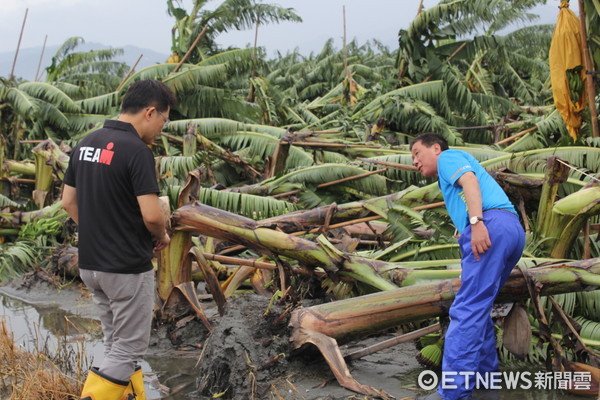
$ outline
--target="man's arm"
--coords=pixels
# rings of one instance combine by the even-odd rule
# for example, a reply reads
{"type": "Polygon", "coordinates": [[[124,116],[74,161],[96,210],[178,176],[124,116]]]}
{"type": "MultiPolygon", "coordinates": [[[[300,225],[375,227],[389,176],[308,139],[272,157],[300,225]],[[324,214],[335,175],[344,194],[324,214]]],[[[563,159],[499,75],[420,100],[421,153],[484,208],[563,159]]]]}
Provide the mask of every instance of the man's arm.
{"type": "Polygon", "coordinates": [[[169,244],[170,240],[165,228],[165,217],[160,206],[159,200],[157,194],[149,194],[145,195],[137,196],[138,204],[139,204],[145,226],[155,238],[155,251],[160,251],[166,247],[169,244]]]}
{"type": "MultiPolygon", "coordinates": [[[[459,178],[457,182],[463,189],[469,214],[469,217],[477,216],[482,218],[483,214],[482,203],[482,197],[478,180],[475,174],[469,171],[465,173],[459,178]]],[[[484,253],[491,247],[491,243],[488,230],[483,221],[481,221],[471,226],[471,239],[472,249],[475,259],[479,261],[479,255],[484,253]]]]}
{"type": "Polygon", "coordinates": [[[62,206],[71,218],[78,224],[78,206],[77,201],[76,188],[68,185],[64,184],[63,188],[62,197],[62,206]]]}

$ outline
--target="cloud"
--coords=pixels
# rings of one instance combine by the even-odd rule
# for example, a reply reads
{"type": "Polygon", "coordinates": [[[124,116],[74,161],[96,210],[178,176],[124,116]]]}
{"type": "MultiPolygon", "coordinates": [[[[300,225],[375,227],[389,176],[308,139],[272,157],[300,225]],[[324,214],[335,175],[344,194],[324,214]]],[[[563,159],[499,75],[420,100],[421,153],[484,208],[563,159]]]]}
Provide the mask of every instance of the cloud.
{"type": "Polygon", "coordinates": [[[84,0],[2,0],[2,12],[0,15],[0,19],[12,19],[13,13],[16,13],[21,10],[24,16],[25,9],[29,8],[50,6],[53,8],[59,8],[72,6],[81,3],[98,3],[98,0],[92,0],[88,1],[84,0]]]}

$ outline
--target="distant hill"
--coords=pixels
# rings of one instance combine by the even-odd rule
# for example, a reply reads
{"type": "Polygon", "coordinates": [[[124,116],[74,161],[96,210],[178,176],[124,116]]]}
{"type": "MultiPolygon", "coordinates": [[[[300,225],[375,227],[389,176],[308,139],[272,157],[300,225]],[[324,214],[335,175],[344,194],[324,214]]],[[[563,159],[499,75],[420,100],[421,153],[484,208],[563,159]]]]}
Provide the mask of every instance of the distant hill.
{"type": "MultiPolygon", "coordinates": [[[[114,59],[123,62],[132,67],[140,55],[144,55],[136,68],[136,71],[157,63],[164,63],[167,59],[169,55],[156,52],[152,50],[139,48],[134,46],[123,46],[124,54],[114,59]]],[[[15,69],[15,76],[31,81],[35,80],[35,75],[37,70],[40,57],[42,50],[41,45],[40,47],[20,49],[15,69]]],[[[8,78],[14,58],[15,52],[0,52],[0,77],[4,77],[8,78]]],[[[40,73],[44,72],[44,68],[50,65],[52,58],[60,46],[56,45],[46,47],[40,69],[40,73]]],[[[97,43],[84,43],[76,48],[76,51],[85,51],[102,49],[106,49],[112,47],[97,43]]],[[[45,72],[41,79],[44,80],[45,72]]]]}

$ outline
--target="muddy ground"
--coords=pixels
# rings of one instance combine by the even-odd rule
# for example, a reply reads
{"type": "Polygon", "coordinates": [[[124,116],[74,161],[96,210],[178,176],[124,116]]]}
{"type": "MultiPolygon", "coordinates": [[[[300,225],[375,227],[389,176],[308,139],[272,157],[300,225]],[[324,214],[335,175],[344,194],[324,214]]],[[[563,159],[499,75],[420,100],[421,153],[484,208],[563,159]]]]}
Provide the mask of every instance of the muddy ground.
{"type": "MultiPolygon", "coordinates": [[[[184,318],[174,324],[155,325],[147,358],[171,363],[192,357],[199,361],[193,364],[193,371],[187,371],[188,383],[180,377],[177,384],[187,388],[185,396],[163,395],[165,399],[208,399],[212,398],[229,399],[296,399],[315,400],[370,399],[340,387],[321,355],[313,347],[300,352],[291,352],[286,318],[281,319],[282,309],[276,305],[265,316],[270,300],[255,294],[247,294],[230,300],[225,315],[220,318],[212,301],[204,301],[202,305],[214,328],[211,335],[197,318],[184,318]]],[[[416,378],[422,368],[415,359],[416,351],[413,343],[406,343],[354,361],[349,366],[350,372],[360,383],[384,390],[397,398],[412,397],[417,393],[416,378]]],[[[84,286],[75,282],[61,288],[37,278],[25,280],[17,280],[0,288],[3,293],[33,305],[56,306],[63,310],[88,318],[96,318],[96,310],[84,286]]],[[[342,352],[347,353],[389,338],[400,331],[387,333],[353,342],[341,346],[342,352]]],[[[168,372],[158,377],[159,382],[166,386],[178,380],[176,376],[168,376],[168,372]]]]}

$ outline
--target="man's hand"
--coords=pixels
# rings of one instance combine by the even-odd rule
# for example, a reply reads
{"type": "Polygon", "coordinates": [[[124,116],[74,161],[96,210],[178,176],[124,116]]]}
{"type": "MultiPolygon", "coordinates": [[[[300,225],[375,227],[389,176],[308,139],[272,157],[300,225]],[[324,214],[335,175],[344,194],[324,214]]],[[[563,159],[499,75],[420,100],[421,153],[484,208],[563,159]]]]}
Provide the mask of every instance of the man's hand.
{"type": "Polygon", "coordinates": [[[481,221],[471,226],[471,239],[472,251],[476,260],[479,261],[479,255],[483,254],[490,248],[492,244],[490,240],[489,235],[487,228],[484,223],[481,221]]]}
{"type": "Polygon", "coordinates": [[[170,242],[170,237],[165,231],[163,235],[160,239],[155,240],[154,245],[154,252],[159,252],[161,251],[168,246],[170,242]]]}

